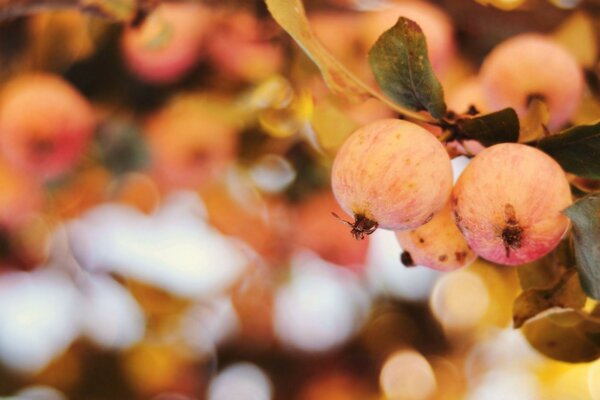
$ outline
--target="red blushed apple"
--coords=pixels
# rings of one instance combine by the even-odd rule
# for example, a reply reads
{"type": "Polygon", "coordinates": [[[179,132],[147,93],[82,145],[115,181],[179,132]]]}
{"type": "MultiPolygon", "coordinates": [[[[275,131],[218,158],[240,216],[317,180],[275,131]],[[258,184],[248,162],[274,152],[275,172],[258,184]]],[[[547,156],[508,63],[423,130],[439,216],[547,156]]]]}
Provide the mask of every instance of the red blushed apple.
{"type": "Polygon", "coordinates": [[[284,63],[284,57],[282,48],[271,40],[268,30],[262,23],[249,13],[237,12],[223,16],[217,24],[210,37],[207,44],[208,56],[218,70],[237,80],[254,82],[265,78],[279,71],[284,63]]]}
{"type": "Polygon", "coordinates": [[[21,226],[43,208],[45,196],[40,184],[28,174],[18,171],[0,159],[0,228],[3,229],[11,230],[21,226]]]}
{"type": "Polygon", "coordinates": [[[444,206],[452,188],[452,170],[450,160],[444,147],[430,132],[415,124],[407,121],[394,119],[384,119],[367,124],[355,131],[345,142],[335,157],[332,169],[332,190],[339,204],[346,213],[354,217],[351,233],[359,240],[374,231],[377,227],[392,230],[405,230],[414,229],[430,221],[444,206]]]}
{"type": "Polygon", "coordinates": [[[236,131],[230,123],[212,115],[204,106],[193,98],[179,98],[150,118],[145,125],[147,140],[150,150],[153,174],[161,188],[195,188],[211,181],[222,173],[235,158],[237,143],[236,131]]]}
{"type": "Polygon", "coordinates": [[[492,262],[507,265],[516,265],[531,262],[544,256],[554,249],[565,234],[569,226],[569,219],[560,212],[571,204],[571,193],[569,183],[559,164],[549,156],[536,148],[517,143],[502,143],[487,148],[476,156],[464,170],[453,189],[451,201],[454,221],[463,234],[471,249],[480,256],[492,262]]]}
{"type": "Polygon", "coordinates": [[[365,263],[368,246],[368,240],[356,241],[348,233],[348,227],[341,223],[333,217],[332,212],[340,216],[344,213],[337,203],[331,191],[325,191],[310,196],[299,205],[295,217],[295,234],[294,241],[296,246],[312,250],[325,260],[338,265],[350,267],[361,270],[365,263]]]}
{"type": "Polygon", "coordinates": [[[211,15],[208,9],[197,4],[191,3],[164,3],[152,12],[139,27],[128,27],[123,34],[121,44],[121,49],[128,68],[141,79],[148,82],[158,84],[165,84],[175,82],[191,69],[202,55],[204,42],[207,33],[211,27],[211,15]]]}
{"type": "Polygon", "coordinates": [[[67,172],[79,161],[90,141],[95,127],[95,118],[90,104],[75,88],[58,76],[40,73],[23,75],[12,80],[4,87],[0,99],[0,150],[9,163],[21,170],[47,180],[55,178],[67,172]]]}

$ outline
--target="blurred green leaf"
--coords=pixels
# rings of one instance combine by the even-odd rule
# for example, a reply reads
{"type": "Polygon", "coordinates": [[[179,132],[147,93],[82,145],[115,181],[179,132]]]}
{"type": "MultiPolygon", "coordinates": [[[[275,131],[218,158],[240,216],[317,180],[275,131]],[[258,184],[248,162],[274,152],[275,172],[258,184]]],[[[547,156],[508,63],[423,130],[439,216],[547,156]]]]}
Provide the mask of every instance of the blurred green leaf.
{"type": "Polygon", "coordinates": [[[548,289],[527,289],[518,296],[513,305],[513,323],[515,328],[519,328],[529,319],[548,309],[555,307],[565,308],[580,309],[585,305],[586,297],[581,288],[577,274],[574,270],[568,270],[562,278],[552,287],[548,289]]]}
{"type": "Polygon", "coordinates": [[[557,308],[549,310],[530,320],[523,325],[522,332],[532,346],[543,354],[556,360],[567,362],[587,362],[592,361],[600,357],[600,338],[596,335],[600,327],[600,319],[592,317],[580,311],[568,309],[561,309],[557,308]]]}
{"type": "Polygon", "coordinates": [[[511,142],[517,142],[519,135],[519,120],[515,111],[511,108],[507,108],[502,110],[488,114],[470,118],[466,117],[458,120],[457,123],[460,133],[464,136],[468,138],[477,140],[485,146],[490,146],[498,143],[511,142]]]}
{"type": "Polygon", "coordinates": [[[594,179],[600,179],[600,122],[593,125],[582,125],[571,128],[555,135],[548,136],[540,140],[537,147],[551,156],[568,172],[581,176],[594,179]]]}
{"type": "Polygon", "coordinates": [[[591,194],[577,201],[563,212],[571,219],[573,226],[573,236],[576,265],[580,278],[582,287],[589,296],[600,300],[600,194],[591,194]]]}
{"type": "Polygon", "coordinates": [[[106,122],[100,126],[97,135],[97,140],[100,158],[103,164],[111,171],[116,174],[121,174],[132,171],[142,169],[147,166],[150,158],[146,143],[138,127],[131,122],[115,119],[106,122]]]}
{"type": "Polygon", "coordinates": [[[369,52],[369,61],[375,77],[379,85],[385,94],[400,104],[416,111],[426,110],[435,118],[440,119],[444,117],[446,110],[446,105],[444,101],[443,88],[434,73],[428,58],[426,39],[420,27],[413,21],[404,17],[400,17],[395,25],[381,35],[369,52]]]}

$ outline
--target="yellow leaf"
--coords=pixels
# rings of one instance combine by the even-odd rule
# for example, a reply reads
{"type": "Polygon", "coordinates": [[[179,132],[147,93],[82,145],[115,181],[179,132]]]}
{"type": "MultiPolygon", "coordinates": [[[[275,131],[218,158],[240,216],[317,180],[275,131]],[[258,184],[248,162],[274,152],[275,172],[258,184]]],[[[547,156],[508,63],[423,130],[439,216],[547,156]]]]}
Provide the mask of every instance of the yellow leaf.
{"type": "Polygon", "coordinates": [[[342,110],[338,108],[332,103],[328,101],[323,101],[315,107],[311,121],[311,124],[317,140],[323,150],[331,155],[335,154],[350,134],[360,126],[357,123],[344,114],[342,110]]]}
{"type": "Polygon", "coordinates": [[[563,46],[577,61],[582,66],[588,68],[592,67],[597,59],[598,55],[598,45],[595,32],[594,24],[591,18],[586,14],[582,12],[576,12],[563,22],[554,33],[554,40],[563,46]]]}
{"type": "Polygon", "coordinates": [[[359,101],[374,97],[380,100],[393,109],[414,120],[429,122],[435,121],[430,117],[404,108],[389,99],[368,86],[353,74],[328,52],[316,36],[310,26],[301,0],[265,0],[270,13],[279,25],[296,41],[319,68],[328,86],[333,93],[350,100],[359,101]]]}
{"type": "Polygon", "coordinates": [[[490,5],[496,8],[507,11],[514,10],[522,6],[527,0],[475,0],[479,3],[485,6],[490,5]]]}
{"type": "Polygon", "coordinates": [[[137,0],[81,0],[80,4],[83,10],[90,13],[113,20],[120,21],[131,21],[137,12],[137,0]]]}
{"type": "Polygon", "coordinates": [[[547,134],[547,129],[546,127],[549,121],[550,114],[547,104],[542,100],[538,98],[533,98],[530,103],[526,114],[520,121],[520,125],[519,142],[523,143],[535,140],[540,138],[547,134]]]}

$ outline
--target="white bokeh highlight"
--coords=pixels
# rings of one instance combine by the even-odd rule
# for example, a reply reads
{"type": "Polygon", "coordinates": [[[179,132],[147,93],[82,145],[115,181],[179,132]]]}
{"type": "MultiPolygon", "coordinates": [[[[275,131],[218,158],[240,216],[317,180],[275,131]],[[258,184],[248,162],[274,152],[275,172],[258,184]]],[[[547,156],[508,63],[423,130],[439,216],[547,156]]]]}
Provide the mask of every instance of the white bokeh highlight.
{"type": "Polygon", "coordinates": [[[124,350],[143,338],[145,327],[145,319],[143,313],[138,304],[132,296],[126,289],[111,278],[99,274],[99,276],[91,276],[84,282],[82,290],[81,312],[83,333],[97,345],[105,349],[124,350]]]}
{"type": "Polygon", "coordinates": [[[42,369],[55,357],[65,351],[80,332],[79,308],[78,304],[79,294],[67,276],[57,271],[41,270],[33,273],[15,272],[0,276],[0,360],[8,367],[18,372],[27,373],[35,373],[42,369]]]}
{"type": "Polygon", "coordinates": [[[186,311],[181,321],[180,330],[183,339],[187,346],[198,355],[202,356],[216,352],[218,346],[224,343],[235,336],[239,331],[239,320],[232,303],[229,297],[222,296],[195,304],[186,311]]]}
{"type": "Polygon", "coordinates": [[[370,300],[366,291],[361,285],[357,277],[349,271],[326,262],[309,252],[302,252],[295,255],[292,261],[290,280],[278,289],[275,296],[274,311],[274,327],[276,335],[283,344],[293,349],[308,352],[320,352],[332,349],[345,343],[364,324],[370,305],[370,300]]]}
{"type": "Polygon", "coordinates": [[[197,298],[211,296],[230,287],[244,270],[253,254],[239,242],[222,235],[204,220],[204,208],[198,196],[192,192],[181,192],[167,198],[165,203],[153,215],[146,215],[126,205],[106,203],[90,210],[77,220],[72,221],[66,226],[74,256],[84,269],[91,271],[113,272],[157,287],[182,297],[197,298]]]}
{"type": "Polygon", "coordinates": [[[271,400],[273,396],[273,387],[270,379],[264,371],[254,364],[242,362],[228,366],[213,379],[209,387],[208,394],[208,400],[271,400]]]}

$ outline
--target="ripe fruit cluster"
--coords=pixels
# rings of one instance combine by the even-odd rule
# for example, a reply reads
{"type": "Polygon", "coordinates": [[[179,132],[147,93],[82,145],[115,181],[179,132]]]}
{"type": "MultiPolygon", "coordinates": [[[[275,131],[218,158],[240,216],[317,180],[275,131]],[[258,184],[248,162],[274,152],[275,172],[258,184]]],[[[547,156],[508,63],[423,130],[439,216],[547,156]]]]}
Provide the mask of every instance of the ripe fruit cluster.
{"type": "Polygon", "coordinates": [[[362,238],[378,227],[397,231],[397,238],[403,249],[402,260],[405,265],[410,266],[417,264],[440,270],[452,270],[471,263],[478,255],[493,262],[509,265],[521,264],[535,260],[550,252],[565,234],[569,226],[568,219],[560,212],[572,203],[570,189],[564,172],[554,160],[539,150],[523,144],[505,143],[492,146],[479,153],[466,168],[452,190],[452,169],[448,155],[438,140],[423,128],[407,121],[388,119],[369,124],[359,129],[345,142],[335,159],[332,174],[332,186],[336,198],[344,210],[355,218],[351,233],[357,238],[362,238]]]}

